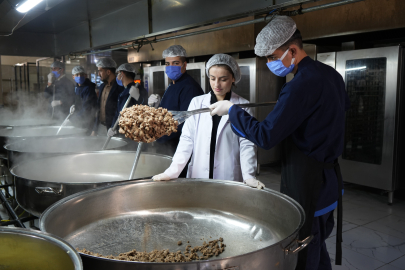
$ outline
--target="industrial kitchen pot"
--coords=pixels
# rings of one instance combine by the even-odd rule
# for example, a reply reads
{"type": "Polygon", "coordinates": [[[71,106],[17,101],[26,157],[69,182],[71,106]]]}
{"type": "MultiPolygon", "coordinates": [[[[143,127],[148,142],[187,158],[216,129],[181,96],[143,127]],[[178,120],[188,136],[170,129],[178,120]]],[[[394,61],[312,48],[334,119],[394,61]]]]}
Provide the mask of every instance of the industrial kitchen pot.
{"type": "Polygon", "coordinates": [[[58,121],[51,119],[44,118],[24,119],[4,119],[4,118],[0,120],[0,128],[5,128],[10,127],[14,128],[19,127],[25,127],[44,126],[50,126],[54,125],[58,121]]]}
{"type": "MultiPolygon", "coordinates": [[[[18,164],[10,170],[11,174],[15,176],[15,194],[18,204],[24,209],[35,216],[39,216],[47,207],[61,199],[78,192],[85,190],[108,185],[122,181],[127,181],[131,171],[135,156],[135,152],[129,151],[125,151],[107,150],[109,151],[89,152],[85,153],[64,155],[28,160],[18,164]]],[[[154,175],[161,173],[170,166],[172,159],[171,157],[156,154],[142,153],[134,177],[136,179],[150,178],[154,175]]]]}
{"type": "MultiPolygon", "coordinates": [[[[96,151],[101,151],[107,137],[100,137],[86,136],[84,137],[58,137],[26,139],[20,140],[4,146],[7,151],[8,166],[11,168],[22,161],[57,155],[78,153],[96,151]]],[[[124,139],[112,137],[107,147],[107,150],[115,149],[117,150],[123,148],[128,144],[124,139]]]]}
{"type": "Polygon", "coordinates": [[[226,247],[224,252],[218,256],[205,260],[180,263],[166,263],[123,261],[81,254],[84,268],[102,270],[106,269],[169,270],[192,270],[225,269],[230,270],[275,269],[294,270],[297,262],[297,253],[308,244],[312,237],[299,241],[298,232],[305,220],[304,211],[298,203],[289,197],[269,189],[260,190],[251,188],[238,182],[204,179],[179,179],[171,181],[157,182],[145,180],[85,191],[63,199],[51,206],[41,215],[40,222],[41,230],[54,234],[64,239],[76,248],[87,250],[105,255],[115,255],[135,249],[139,251],[149,251],[168,249],[172,252],[180,250],[184,252],[186,245],[199,246],[204,242],[223,237],[226,247]],[[178,246],[177,241],[182,241],[184,245],[178,246]]]}
{"type": "Polygon", "coordinates": [[[3,146],[10,143],[26,138],[56,137],[67,136],[77,136],[84,135],[87,131],[86,129],[78,128],[71,126],[67,126],[63,127],[58,135],[56,134],[60,126],[46,126],[42,127],[30,127],[12,128],[8,128],[0,129],[0,154],[7,154],[7,152],[3,146]]]}
{"type": "Polygon", "coordinates": [[[80,256],[72,246],[62,239],[44,232],[36,231],[32,230],[6,227],[0,227],[0,269],[19,269],[42,270],[52,269],[65,270],[79,270],[83,269],[80,256]]]}

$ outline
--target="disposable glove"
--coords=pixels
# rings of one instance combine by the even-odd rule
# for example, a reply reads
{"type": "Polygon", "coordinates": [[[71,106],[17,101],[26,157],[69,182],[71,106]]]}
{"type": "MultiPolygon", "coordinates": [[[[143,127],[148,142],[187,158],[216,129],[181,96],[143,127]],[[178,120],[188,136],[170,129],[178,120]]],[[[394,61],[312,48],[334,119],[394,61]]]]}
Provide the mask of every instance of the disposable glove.
{"type": "Polygon", "coordinates": [[[254,178],[251,178],[246,180],[245,179],[244,183],[249,186],[254,188],[261,189],[265,187],[265,185],[261,182],[258,180],[254,178]]]}
{"type": "Polygon", "coordinates": [[[161,174],[156,175],[152,177],[152,180],[155,181],[166,181],[170,180],[170,177],[166,174],[165,173],[161,173],[161,174]]]}
{"type": "Polygon", "coordinates": [[[225,100],[221,101],[219,101],[209,106],[209,107],[211,110],[211,116],[217,115],[220,116],[227,115],[230,108],[230,107],[234,105],[232,102],[225,100]]]}
{"type": "Polygon", "coordinates": [[[158,107],[160,103],[160,96],[157,94],[153,94],[149,97],[148,101],[148,105],[150,106],[154,106],[155,108],[159,108],[158,107]]]}
{"type": "Polygon", "coordinates": [[[51,102],[51,106],[54,107],[59,106],[63,103],[59,100],[55,100],[51,102]]]}
{"type": "Polygon", "coordinates": [[[48,83],[52,84],[56,79],[55,75],[51,72],[52,73],[50,73],[46,76],[48,76],[48,83]]]}
{"type": "Polygon", "coordinates": [[[118,132],[115,131],[111,128],[110,127],[107,133],[107,136],[112,137],[118,132]]]}
{"type": "Polygon", "coordinates": [[[138,100],[140,96],[140,93],[139,88],[135,87],[137,86],[132,86],[130,89],[129,93],[131,97],[135,99],[136,100],[138,100]]]}
{"type": "Polygon", "coordinates": [[[75,110],[75,105],[72,105],[70,108],[70,114],[73,114],[75,110]]]}

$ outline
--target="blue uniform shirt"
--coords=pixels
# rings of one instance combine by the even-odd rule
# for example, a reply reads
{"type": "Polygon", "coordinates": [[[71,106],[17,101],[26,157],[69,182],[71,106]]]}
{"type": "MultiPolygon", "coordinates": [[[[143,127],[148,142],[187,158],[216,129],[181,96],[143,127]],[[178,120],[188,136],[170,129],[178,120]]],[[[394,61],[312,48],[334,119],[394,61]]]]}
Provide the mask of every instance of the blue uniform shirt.
{"type": "MultiPolygon", "coordinates": [[[[193,98],[200,95],[203,95],[204,93],[200,85],[186,72],[174,83],[176,84],[171,83],[165,92],[160,103],[160,107],[175,111],[187,111],[190,103],[193,98]]],[[[162,143],[173,140],[179,140],[183,124],[178,127],[177,132],[173,133],[169,136],[164,136],[157,140],[158,142],[162,143]]]]}
{"type": "Polygon", "coordinates": [[[94,122],[94,115],[96,110],[97,104],[97,96],[95,90],[95,84],[90,81],[87,77],[82,85],[76,84],[75,91],[76,96],[75,101],[75,113],[72,115],[70,120],[74,123],[82,123],[84,128],[91,130],[94,122]]]}
{"type": "MultiPolygon", "coordinates": [[[[237,106],[232,106],[229,112],[229,118],[231,122],[233,131],[238,135],[246,138],[265,149],[270,149],[291,135],[295,144],[304,154],[321,162],[331,163],[341,155],[343,148],[345,113],[349,106],[349,100],[345,90],[345,84],[340,74],[331,67],[305,56],[298,65],[298,70],[292,81],[284,85],[279,96],[278,101],[273,110],[261,123],[237,106]]],[[[334,170],[324,170],[324,180],[314,216],[320,216],[336,208],[338,195],[338,187],[337,178],[334,170]]]]}
{"type": "MultiPolygon", "coordinates": [[[[127,100],[130,95],[129,93],[130,89],[136,83],[132,82],[127,85],[127,87],[119,94],[118,98],[118,102],[116,111],[112,123],[111,128],[113,127],[115,123],[118,118],[120,113],[124,106],[127,100]]],[[[134,105],[148,105],[148,96],[147,91],[146,91],[140,83],[138,87],[139,89],[140,95],[137,101],[133,98],[132,97],[127,107],[129,108],[130,107],[134,105]]]]}

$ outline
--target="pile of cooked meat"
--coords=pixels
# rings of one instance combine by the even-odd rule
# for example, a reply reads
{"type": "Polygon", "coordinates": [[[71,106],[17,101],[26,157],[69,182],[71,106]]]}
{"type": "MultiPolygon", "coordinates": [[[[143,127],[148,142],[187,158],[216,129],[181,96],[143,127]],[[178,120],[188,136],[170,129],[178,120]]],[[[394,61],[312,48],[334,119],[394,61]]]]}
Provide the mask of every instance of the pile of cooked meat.
{"type": "MultiPolygon", "coordinates": [[[[111,259],[128,261],[151,262],[166,262],[170,263],[179,262],[189,262],[195,260],[205,260],[211,258],[209,257],[217,256],[223,252],[224,252],[226,246],[223,242],[223,237],[215,240],[210,241],[206,244],[205,240],[202,246],[197,246],[193,248],[189,245],[186,246],[184,253],[180,251],[175,252],[171,252],[168,250],[156,250],[149,252],[142,252],[135,250],[135,249],[125,253],[121,253],[117,256],[109,255],[111,256],[105,256],[98,253],[94,253],[84,249],[81,250],[77,247],[77,251],[85,254],[103,258],[111,259]]],[[[182,241],[178,241],[178,245],[182,245],[182,241]]]]}
{"type": "Polygon", "coordinates": [[[178,122],[173,119],[173,116],[167,109],[150,107],[146,105],[135,105],[121,111],[121,116],[119,122],[120,127],[119,132],[123,134],[134,141],[150,143],[165,135],[169,135],[173,132],[177,132],[178,122]]]}

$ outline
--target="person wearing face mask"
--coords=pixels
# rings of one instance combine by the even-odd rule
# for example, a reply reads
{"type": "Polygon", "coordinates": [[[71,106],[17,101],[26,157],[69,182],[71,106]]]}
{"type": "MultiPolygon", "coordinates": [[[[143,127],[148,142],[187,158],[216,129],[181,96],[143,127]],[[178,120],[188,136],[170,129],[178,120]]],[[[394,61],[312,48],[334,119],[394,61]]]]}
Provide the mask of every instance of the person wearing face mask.
{"type": "MultiPolygon", "coordinates": [[[[162,97],[160,104],[154,95],[150,95],[148,103],[154,103],[156,107],[160,107],[175,111],[186,111],[189,106],[192,99],[197,96],[205,94],[204,93],[201,87],[187,72],[187,56],[186,51],[181,45],[174,45],[165,50],[164,50],[162,55],[165,59],[166,69],[166,74],[172,81],[162,97]]],[[[169,155],[173,155],[178,144],[183,124],[178,127],[178,132],[173,133],[169,136],[164,136],[156,141],[159,143],[165,145],[164,149],[166,150],[165,154],[169,155]]]]}
{"type": "Polygon", "coordinates": [[[48,74],[48,82],[47,86],[45,90],[45,98],[49,100],[51,114],[54,119],[64,119],[70,113],[70,108],[74,103],[75,98],[74,85],[65,75],[65,67],[63,63],[58,61],[56,61],[51,64],[51,73],[48,74]]]}
{"type": "MultiPolygon", "coordinates": [[[[164,173],[154,176],[153,180],[157,181],[168,180],[179,177],[191,156],[191,161],[188,167],[187,178],[196,178],[224,179],[243,182],[247,184],[255,183],[255,187],[261,188],[265,186],[254,178],[257,166],[257,150],[255,145],[247,139],[239,137],[232,132],[227,116],[214,116],[212,117],[208,114],[197,114],[187,119],[182,130],[180,141],[170,166],[164,173]]],[[[248,101],[233,92],[232,89],[241,80],[241,71],[235,59],[228,55],[224,54],[215,54],[208,62],[206,68],[206,73],[210,80],[211,89],[210,93],[193,98],[188,109],[191,110],[205,108],[220,100],[227,100],[234,103],[248,103],[248,101]]],[[[251,114],[251,109],[245,109],[246,113],[251,114]]]]}
{"type": "Polygon", "coordinates": [[[101,81],[103,81],[99,88],[99,96],[97,102],[98,111],[91,135],[94,136],[96,135],[103,136],[107,135],[107,131],[111,126],[113,122],[117,108],[119,95],[124,91],[124,87],[119,85],[116,80],[116,72],[117,64],[113,59],[109,58],[100,58],[96,64],[101,81]]]}
{"type": "Polygon", "coordinates": [[[120,65],[117,70],[118,74],[116,77],[116,81],[118,85],[125,87],[124,91],[119,95],[118,99],[118,103],[114,118],[111,126],[108,131],[107,135],[111,137],[117,134],[117,130],[114,130],[113,127],[121,112],[129,96],[131,96],[131,99],[127,107],[130,107],[136,105],[148,105],[148,98],[147,91],[139,84],[135,85],[134,81],[136,74],[135,67],[128,63],[120,65]]]}
{"type": "Polygon", "coordinates": [[[325,241],[331,233],[334,226],[334,210],[338,204],[337,217],[336,264],[341,264],[342,220],[342,210],[341,206],[343,189],[343,183],[337,158],[342,154],[343,147],[345,120],[345,112],[350,106],[343,79],[336,70],[320,62],[315,61],[308,57],[303,48],[302,37],[293,20],[286,16],[275,16],[268,25],[264,27],[257,37],[255,49],[256,55],[267,58],[267,65],[271,72],[278,76],[285,76],[289,73],[293,73],[294,77],[291,81],[283,86],[276,105],[273,110],[264,121],[260,122],[240,108],[231,101],[220,101],[210,106],[213,115],[228,115],[234,133],[253,142],[264,149],[269,149],[280,143],[282,147],[282,157],[281,192],[291,197],[301,204],[306,214],[305,222],[299,233],[300,241],[313,234],[314,238],[306,248],[299,252],[298,258],[297,269],[318,270],[316,269],[328,270],[332,268],[325,241]]]}
{"type": "Polygon", "coordinates": [[[94,122],[97,103],[97,96],[95,90],[95,84],[90,81],[86,76],[84,68],[81,66],[75,66],[72,70],[73,79],[76,83],[75,92],[75,110],[74,114],[70,117],[70,121],[71,121],[73,125],[88,129],[89,134],[92,130],[94,122]]]}

